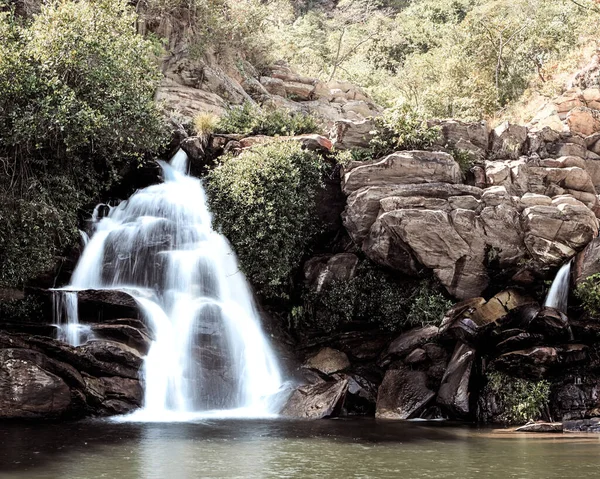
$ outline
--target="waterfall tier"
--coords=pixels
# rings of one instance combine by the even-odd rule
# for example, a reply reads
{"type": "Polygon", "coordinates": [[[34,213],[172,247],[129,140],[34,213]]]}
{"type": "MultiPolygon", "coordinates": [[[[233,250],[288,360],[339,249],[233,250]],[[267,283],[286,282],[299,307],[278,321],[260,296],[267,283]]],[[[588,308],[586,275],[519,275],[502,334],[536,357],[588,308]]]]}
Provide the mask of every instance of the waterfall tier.
{"type": "MultiPolygon", "coordinates": [[[[154,332],[155,339],[145,360],[143,374],[145,391],[144,408],[135,415],[142,420],[170,420],[200,412],[218,411],[247,416],[259,416],[271,413],[270,404],[282,386],[281,375],[272,349],[264,335],[250,289],[238,266],[235,255],[225,238],[213,230],[204,192],[200,180],[186,175],[187,157],[180,151],[169,164],[162,163],[165,181],[139,191],[95,223],[93,232],[74,271],[69,291],[88,289],[124,289],[136,299],[142,313],[154,332]]],[[[66,340],[75,345],[81,342],[81,327],[77,320],[76,293],[57,292],[63,301],[59,308],[69,316],[68,324],[62,328],[66,340]]]]}

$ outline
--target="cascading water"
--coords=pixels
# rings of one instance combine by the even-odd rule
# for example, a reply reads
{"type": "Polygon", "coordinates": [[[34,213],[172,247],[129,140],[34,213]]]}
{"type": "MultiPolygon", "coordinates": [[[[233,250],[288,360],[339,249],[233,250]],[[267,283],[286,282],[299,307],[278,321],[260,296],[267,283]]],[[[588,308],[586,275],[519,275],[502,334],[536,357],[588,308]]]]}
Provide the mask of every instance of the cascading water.
{"type": "MultiPolygon", "coordinates": [[[[134,414],[141,420],[170,420],[189,417],[191,413],[229,410],[245,416],[263,416],[270,412],[270,405],[282,386],[281,374],[271,348],[260,327],[258,316],[248,284],[240,271],[234,254],[225,238],[213,231],[203,189],[200,180],[186,176],[187,156],[181,150],[172,160],[171,165],[161,162],[165,181],[138,191],[130,199],[111,209],[105,217],[99,220],[73,274],[71,285],[63,289],[71,291],[83,289],[117,289],[129,292],[136,300],[155,337],[144,363],[143,377],[145,385],[144,408],[134,414]]],[[[76,295],[75,308],[71,308],[70,319],[76,319],[76,295]]]]}
{"type": "Polygon", "coordinates": [[[554,308],[566,314],[567,313],[570,279],[571,265],[571,261],[569,261],[560,268],[553,282],[545,300],[544,306],[554,308]]]}

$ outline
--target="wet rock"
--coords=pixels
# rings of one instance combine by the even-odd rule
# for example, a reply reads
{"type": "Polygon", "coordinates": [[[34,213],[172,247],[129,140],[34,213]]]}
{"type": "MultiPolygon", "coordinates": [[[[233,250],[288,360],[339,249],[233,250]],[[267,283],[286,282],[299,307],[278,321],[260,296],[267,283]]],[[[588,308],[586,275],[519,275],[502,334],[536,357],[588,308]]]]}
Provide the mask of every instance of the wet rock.
{"type": "Polygon", "coordinates": [[[589,419],[566,421],[563,424],[563,432],[577,432],[596,433],[600,433],[600,418],[592,418],[589,419]]]}
{"type": "Polygon", "coordinates": [[[467,342],[475,341],[478,335],[479,327],[470,317],[482,306],[486,303],[485,298],[477,297],[464,300],[456,304],[446,312],[439,329],[440,336],[445,337],[449,337],[467,342]]]}
{"type": "Polygon", "coordinates": [[[563,432],[563,423],[559,422],[554,422],[550,423],[546,422],[532,422],[520,427],[515,429],[516,432],[525,432],[548,433],[554,433],[563,432]]]}
{"type": "Polygon", "coordinates": [[[588,351],[588,346],[580,344],[568,344],[557,347],[557,351],[559,355],[560,362],[566,365],[571,365],[575,363],[579,363],[586,362],[589,356],[588,351]]]}
{"type": "Polygon", "coordinates": [[[538,346],[528,349],[509,352],[502,355],[494,361],[494,365],[500,370],[505,371],[512,375],[520,377],[526,377],[534,379],[540,379],[546,374],[548,370],[558,362],[558,354],[555,348],[538,346]]]}
{"type": "Polygon", "coordinates": [[[577,255],[573,264],[572,277],[576,286],[582,283],[585,279],[594,274],[600,273],[600,238],[594,238],[586,247],[586,248],[577,255]]]}
{"type": "Polygon", "coordinates": [[[135,349],[119,342],[106,340],[93,340],[78,348],[80,350],[89,353],[98,360],[110,365],[121,365],[132,370],[137,372],[142,365],[143,359],[142,355],[135,349]]]}
{"type": "Polygon", "coordinates": [[[283,416],[297,418],[318,419],[336,416],[341,412],[348,389],[349,381],[345,379],[341,380],[328,382],[322,382],[311,385],[301,386],[294,390],[287,402],[280,413],[283,416]]]}
{"type": "Polygon", "coordinates": [[[68,409],[71,403],[71,391],[63,379],[40,366],[41,354],[31,351],[25,356],[21,354],[24,350],[0,349],[0,418],[8,419],[21,418],[47,418],[60,416],[68,409]]]}
{"type": "Polygon", "coordinates": [[[454,414],[458,416],[465,416],[469,414],[469,384],[471,372],[476,353],[474,349],[464,344],[458,344],[455,349],[443,379],[438,393],[437,402],[444,406],[454,414]]]}
{"type": "Polygon", "coordinates": [[[113,319],[122,318],[135,318],[139,316],[139,311],[137,303],[130,294],[121,291],[111,290],[84,290],[77,293],[80,320],[92,322],[102,322],[113,319]]]}
{"type": "Polygon", "coordinates": [[[137,350],[141,354],[145,356],[148,352],[152,341],[151,334],[146,327],[141,321],[133,319],[126,319],[122,320],[115,320],[105,323],[91,325],[94,336],[100,339],[105,339],[119,342],[137,350]]]}
{"type": "Polygon", "coordinates": [[[309,358],[303,366],[305,368],[313,369],[321,372],[324,374],[329,375],[346,369],[351,365],[346,354],[340,351],[328,347],[320,350],[316,355],[309,358]]]}
{"type": "Polygon", "coordinates": [[[431,390],[427,387],[427,376],[425,372],[412,370],[404,366],[398,366],[400,367],[388,369],[378,392],[376,411],[376,417],[380,419],[391,419],[404,420],[418,417],[420,413],[435,396],[435,392],[431,390]]]}
{"type": "Polygon", "coordinates": [[[544,335],[549,340],[569,340],[571,333],[567,316],[556,308],[544,307],[540,311],[532,320],[529,326],[530,332],[544,335]]]}
{"type": "Polygon", "coordinates": [[[404,359],[404,363],[409,365],[422,363],[423,362],[427,360],[427,353],[424,349],[418,348],[414,350],[404,359]]]}
{"type": "Polygon", "coordinates": [[[532,334],[519,330],[508,330],[511,332],[516,332],[516,334],[512,335],[507,338],[500,341],[496,346],[498,352],[502,353],[529,348],[543,344],[545,337],[540,334],[532,334]]]}
{"type": "Polygon", "coordinates": [[[451,155],[441,152],[415,151],[405,151],[391,154],[383,158],[352,164],[349,169],[344,171],[343,184],[343,189],[347,196],[365,186],[379,186],[424,183],[461,183],[462,179],[460,168],[451,155]]]}
{"type": "Polygon", "coordinates": [[[331,256],[320,256],[313,258],[305,263],[304,270],[305,278],[314,290],[318,292],[333,281],[350,281],[354,276],[359,260],[355,254],[349,253],[342,253],[331,256]]]}
{"type": "Polygon", "coordinates": [[[384,362],[391,356],[401,357],[406,355],[418,347],[428,342],[438,335],[439,329],[434,326],[426,326],[428,327],[416,328],[402,334],[390,344],[382,360],[384,362]]]}

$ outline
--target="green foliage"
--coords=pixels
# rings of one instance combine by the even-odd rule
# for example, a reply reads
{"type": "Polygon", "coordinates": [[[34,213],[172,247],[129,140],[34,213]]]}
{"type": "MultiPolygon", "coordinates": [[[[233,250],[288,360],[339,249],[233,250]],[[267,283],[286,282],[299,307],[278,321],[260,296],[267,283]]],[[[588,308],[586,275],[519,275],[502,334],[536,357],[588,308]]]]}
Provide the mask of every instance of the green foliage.
{"type": "Polygon", "coordinates": [[[588,42],[594,41],[600,12],[593,0],[422,0],[390,2],[376,0],[338,1],[329,10],[319,5],[297,12],[280,8],[273,13],[266,37],[272,43],[276,56],[284,58],[299,71],[324,80],[335,78],[351,81],[365,88],[380,102],[388,105],[400,99],[430,117],[457,117],[472,119],[490,115],[518,99],[532,84],[541,89],[552,77],[556,64],[588,42]]]}
{"type": "Polygon", "coordinates": [[[0,177],[0,193],[4,199],[0,212],[0,255],[4,262],[0,283],[8,285],[20,284],[51,266],[55,257],[75,236],[78,210],[114,182],[127,165],[141,161],[145,153],[157,150],[165,137],[161,117],[153,101],[154,92],[161,76],[154,57],[155,45],[135,32],[137,17],[125,0],[85,0],[81,1],[53,1],[42,5],[40,13],[27,23],[15,18],[10,10],[0,12],[0,41],[3,47],[0,53],[0,157],[3,173],[0,177]]]}
{"type": "Polygon", "coordinates": [[[366,148],[353,148],[346,150],[339,150],[334,152],[334,155],[336,163],[343,166],[347,166],[354,162],[362,162],[371,159],[373,156],[373,150],[366,148]]]}
{"type": "Polygon", "coordinates": [[[488,383],[483,395],[492,394],[498,399],[497,404],[501,405],[502,412],[498,418],[503,424],[522,424],[532,420],[538,420],[544,415],[547,410],[550,391],[550,386],[549,382],[544,380],[536,381],[529,381],[524,379],[512,377],[500,372],[492,371],[487,374],[488,383]]]}
{"type": "Polygon", "coordinates": [[[0,301],[0,325],[2,321],[8,322],[13,321],[17,322],[22,321],[30,321],[34,318],[43,316],[43,306],[40,299],[32,296],[27,296],[22,299],[15,299],[4,301],[0,301]]]}
{"type": "Polygon", "coordinates": [[[215,224],[231,242],[239,258],[240,267],[259,293],[268,298],[286,298],[290,288],[291,275],[298,266],[312,237],[319,231],[315,219],[316,195],[322,184],[322,162],[316,154],[301,149],[300,145],[292,142],[274,142],[254,148],[237,157],[226,157],[222,164],[210,172],[206,179],[206,186],[210,209],[213,213],[215,224]]]}
{"type": "Polygon", "coordinates": [[[576,296],[580,299],[585,310],[588,314],[594,317],[600,317],[600,274],[597,273],[590,276],[578,285],[575,292],[576,296]]]}
{"type": "Polygon", "coordinates": [[[243,105],[230,107],[219,121],[216,127],[216,131],[224,133],[236,133],[246,135],[291,136],[308,133],[315,133],[319,131],[320,127],[316,119],[311,115],[298,112],[291,112],[287,110],[279,109],[262,109],[246,101],[243,105]]]}
{"type": "Polygon", "coordinates": [[[452,305],[431,282],[409,283],[387,272],[367,261],[363,261],[358,266],[354,277],[348,281],[337,280],[324,284],[320,290],[308,289],[303,294],[303,318],[295,318],[297,324],[302,321],[328,332],[335,331],[345,324],[356,322],[366,322],[375,323],[381,330],[397,331],[413,327],[439,323],[445,313],[452,305]]]}
{"type": "Polygon", "coordinates": [[[465,174],[470,171],[470,170],[476,163],[476,159],[473,153],[469,151],[465,150],[457,149],[452,150],[452,155],[454,159],[458,164],[463,174],[465,174]]]}
{"type": "Polygon", "coordinates": [[[370,143],[370,147],[374,157],[380,157],[401,150],[425,149],[431,146],[439,136],[439,129],[436,127],[429,127],[426,121],[421,118],[414,109],[405,104],[399,104],[392,108],[387,109],[381,117],[377,117],[375,121],[377,128],[376,133],[370,143]]]}

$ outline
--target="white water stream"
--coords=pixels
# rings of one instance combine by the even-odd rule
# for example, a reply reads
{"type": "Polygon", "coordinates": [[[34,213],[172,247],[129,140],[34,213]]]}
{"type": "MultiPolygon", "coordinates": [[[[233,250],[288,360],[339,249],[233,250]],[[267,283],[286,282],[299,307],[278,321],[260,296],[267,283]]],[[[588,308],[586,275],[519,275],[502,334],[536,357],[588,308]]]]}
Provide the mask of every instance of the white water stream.
{"type": "MultiPolygon", "coordinates": [[[[213,230],[203,188],[199,180],[186,175],[187,157],[181,150],[169,164],[162,163],[165,181],[136,192],[130,199],[111,209],[106,217],[98,220],[66,290],[99,289],[119,289],[132,293],[154,334],[155,339],[145,360],[143,372],[145,396],[143,409],[133,414],[133,420],[183,420],[200,415],[266,416],[272,413],[273,400],[282,387],[282,379],[273,351],[262,330],[251,292],[226,239],[213,230]]],[[[64,339],[76,346],[82,341],[77,315],[77,293],[61,291],[61,309],[69,317],[64,339]]]]}
{"type": "Polygon", "coordinates": [[[546,307],[552,307],[566,314],[567,312],[568,301],[570,281],[571,261],[569,261],[560,268],[555,278],[547,295],[544,305],[546,307]]]}

